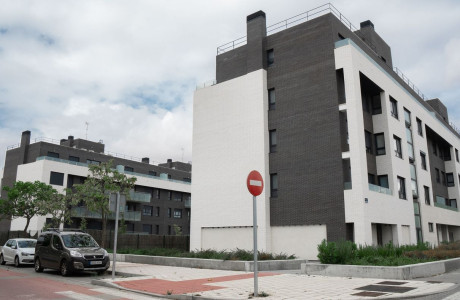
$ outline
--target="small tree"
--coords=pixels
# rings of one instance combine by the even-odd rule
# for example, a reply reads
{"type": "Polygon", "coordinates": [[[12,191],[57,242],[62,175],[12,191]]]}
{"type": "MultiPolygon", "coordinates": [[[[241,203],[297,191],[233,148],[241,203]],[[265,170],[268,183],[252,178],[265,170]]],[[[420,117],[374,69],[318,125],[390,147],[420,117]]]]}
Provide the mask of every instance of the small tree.
{"type": "MultiPolygon", "coordinates": [[[[83,184],[75,186],[76,190],[75,198],[73,204],[83,203],[89,211],[97,212],[101,215],[102,227],[102,236],[105,237],[107,230],[107,222],[110,214],[109,205],[109,198],[111,193],[115,193],[117,192],[124,193],[133,188],[136,180],[136,177],[129,178],[124,174],[120,173],[115,169],[113,169],[113,161],[111,161],[97,165],[91,165],[89,168],[89,173],[88,177],[83,184]]],[[[103,238],[101,246],[105,248],[105,238],[103,238]]]]}
{"type": "Polygon", "coordinates": [[[2,188],[7,192],[8,199],[0,199],[0,214],[11,216],[11,218],[15,218],[22,217],[26,219],[26,224],[23,231],[26,233],[30,223],[30,220],[35,216],[51,214],[56,215],[58,211],[62,211],[64,216],[66,208],[65,197],[61,195],[51,186],[39,181],[31,182],[25,182],[19,181],[14,183],[13,187],[6,187],[2,188]]]}

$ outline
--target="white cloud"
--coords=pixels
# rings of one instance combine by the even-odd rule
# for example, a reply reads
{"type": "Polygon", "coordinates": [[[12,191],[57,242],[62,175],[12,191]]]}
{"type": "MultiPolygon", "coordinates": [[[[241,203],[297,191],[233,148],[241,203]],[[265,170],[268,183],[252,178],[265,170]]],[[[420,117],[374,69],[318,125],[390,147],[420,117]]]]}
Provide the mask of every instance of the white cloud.
{"type": "MultiPolygon", "coordinates": [[[[97,141],[103,139],[108,150],[140,157],[147,156],[154,161],[164,161],[168,158],[191,160],[192,100],[195,85],[212,79],[215,75],[215,58],[217,46],[246,35],[246,16],[259,10],[266,11],[268,26],[323,4],[322,0],[309,1],[293,0],[280,1],[206,0],[187,1],[113,0],[70,1],[48,0],[35,1],[11,0],[0,0],[0,134],[0,167],[4,162],[4,154],[7,145],[19,143],[21,131],[31,130],[33,137],[45,136],[58,140],[72,134],[77,138],[84,138],[86,134],[85,122],[89,122],[88,138],[97,141]]],[[[392,48],[394,62],[424,92],[432,97],[445,96],[444,103],[454,112],[455,99],[460,94],[458,84],[460,78],[458,49],[460,36],[456,29],[460,27],[460,3],[453,1],[357,1],[337,0],[333,5],[359,28],[359,22],[369,19],[375,24],[376,30],[392,48]]],[[[460,120],[458,116],[452,114],[451,119],[460,120]]]]}

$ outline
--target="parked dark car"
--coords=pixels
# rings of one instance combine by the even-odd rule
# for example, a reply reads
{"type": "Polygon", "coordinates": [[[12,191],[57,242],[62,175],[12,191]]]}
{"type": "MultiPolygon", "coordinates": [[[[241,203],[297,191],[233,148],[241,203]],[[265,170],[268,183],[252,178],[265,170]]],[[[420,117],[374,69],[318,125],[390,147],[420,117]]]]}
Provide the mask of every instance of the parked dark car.
{"type": "Polygon", "coordinates": [[[65,230],[62,231],[58,230],[51,230],[43,232],[38,238],[35,250],[34,264],[36,272],[41,272],[46,268],[59,270],[62,276],[66,276],[73,272],[90,271],[94,271],[102,275],[110,266],[110,260],[107,251],[99,246],[92,236],[79,230],[65,230]]]}

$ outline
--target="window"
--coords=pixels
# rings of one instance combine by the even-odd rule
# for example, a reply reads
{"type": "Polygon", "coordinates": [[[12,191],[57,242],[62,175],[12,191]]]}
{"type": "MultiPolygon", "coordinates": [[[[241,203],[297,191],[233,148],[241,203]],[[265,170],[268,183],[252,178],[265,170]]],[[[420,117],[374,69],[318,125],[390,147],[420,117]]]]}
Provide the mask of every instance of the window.
{"type": "Polygon", "coordinates": [[[397,178],[398,184],[398,190],[399,198],[402,199],[406,199],[406,195],[405,180],[404,178],[398,176],[397,178]]]}
{"type": "Polygon", "coordinates": [[[433,224],[434,223],[428,223],[429,231],[429,232],[433,232],[434,231],[433,224]]]}
{"type": "Polygon", "coordinates": [[[78,162],[80,161],[79,157],[73,156],[69,156],[69,161],[78,162]]]}
{"type": "Polygon", "coordinates": [[[385,146],[384,133],[374,134],[375,139],[376,151],[376,155],[384,155],[385,153],[385,146]]]}
{"type": "Polygon", "coordinates": [[[156,197],[158,199],[160,199],[160,189],[156,189],[156,193],[155,191],[156,197]]]}
{"type": "Polygon", "coordinates": [[[426,154],[424,152],[420,152],[421,162],[421,166],[423,170],[427,170],[426,161],[426,154]]]}
{"type": "Polygon", "coordinates": [[[151,206],[144,206],[146,205],[143,206],[142,215],[147,216],[152,216],[153,214],[153,207],[151,206]]]}
{"type": "Polygon", "coordinates": [[[51,170],[50,175],[50,184],[52,185],[56,185],[63,186],[64,179],[64,175],[63,173],[53,172],[51,170]]]}
{"type": "Polygon", "coordinates": [[[168,174],[167,177],[168,179],[172,179],[172,175],[170,174],[168,174]]]}
{"type": "Polygon", "coordinates": [[[430,192],[429,187],[425,186],[424,186],[425,202],[428,205],[430,205],[430,192]]]}
{"type": "Polygon", "coordinates": [[[373,174],[368,173],[368,183],[373,184],[375,184],[375,175],[373,174]]]}
{"type": "Polygon", "coordinates": [[[457,203],[456,199],[449,199],[449,205],[452,207],[457,208],[457,203]]]}
{"type": "Polygon", "coordinates": [[[182,209],[174,209],[174,218],[182,218],[182,209]]]}
{"type": "Polygon", "coordinates": [[[186,182],[191,183],[191,178],[185,177],[187,178],[183,178],[183,181],[186,182]]]}
{"type": "Polygon", "coordinates": [[[398,119],[398,112],[397,101],[394,99],[390,97],[391,110],[391,114],[394,118],[398,119]]]}
{"type": "Polygon", "coordinates": [[[178,192],[175,192],[174,195],[174,201],[181,202],[182,200],[182,193],[178,192]]]}
{"type": "Polygon", "coordinates": [[[449,187],[453,187],[455,185],[454,182],[454,178],[453,173],[446,173],[446,179],[448,188],[449,187]]]}
{"type": "Polygon", "coordinates": [[[411,183],[412,193],[412,194],[414,198],[418,198],[418,189],[417,182],[416,169],[414,164],[410,164],[411,183]]]}
{"type": "Polygon", "coordinates": [[[401,140],[400,138],[394,135],[394,149],[396,157],[402,158],[401,140]]]}
{"type": "Polygon", "coordinates": [[[276,101],[275,94],[275,90],[276,89],[272,88],[268,90],[268,98],[269,106],[269,110],[274,110],[275,108],[276,101]]]}
{"type": "Polygon", "coordinates": [[[434,140],[432,141],[433,153],[436,157],[437,155],[437,145],[435,141],[434,140]]]}
{"type": "Polygon", "coordinates": [[[172,192],[170,191],[168,191],[168,200],[172,200],[172,192]]]}
{"type": "Polygon", "coordinates": [[[437,183],[440,183],[440,176],[439,169],[437,168],[435,168],[435,172],[436,180],[437,183]]]}
{"type": "Polygon", "coordinates": [[[88,159],[87,159],[86,163],[90,165],[100,165],[101,162],[99,161],[88,159]]]}
{"type": "Polygon", "coordinates": [[[406,126],[406,127],[410,128],[411,124],[411,115],[410,111],[405,108],[404,109],[404,115],[406,126]]]}
{"type": "Polygon", "coordinates": [[[59,158],[59,153],[48,151],[47,156],[50,157],[55,158],[59,158]]]}
{"type": "Polygon", "coordinates": [[[148,171],[148,175],[153,176],[157,176],[157,172],[155,171],[148,171]]]}
{"type": "Polygon", "coordinates": [[[456,148],[455,151],[456,161],[459,162],[459,156],[458,151],[456,148]]]}
{"type": "Polygon", "coordinates": [[[441,181],[442,185],[446,186],[446,177],[444,172],[442,170],[441,173],[441,181]]]}
{"type": "Polygon", "coordinates": [[[124,171],[130,172],[134,172],[134,169],[132,167],[126,166],[124,167],[124,171]]]}
{"type": "Polygon", "coordinates": [[[365,130],[365,141],[366,151],[367,153],[371,153],[372,155],[372,134],[368,131],[365,130]]]}
{"type": "Polygon", "coordinates": [[[278,182],[277,173],[274,173],[270,174],[270,188],[271,188],[270,192],[271,192],[270,196],[273,197],[277,197],[278,195],[278,182]]]}
{"type": "Polygon", "coordinates": [[[267,65],[268,67],[273,65],[274,63],[274,51],[275,50],[271,49],[267,51],[267,65]]]}
{"type": "Polygon", "coordinates": [[[277,144],[277,139],[276,130],[270,130],[269,133],[270,152],[271,153],[272,153],[276,152],[277,144]]]}
{"type": "Polygon", "coordinates": [[[152,225],[148,224],[143,224],[142,227],[142,232],[150,234],[152,234],[152,225]]]}
{"type": "Polygon", "coordinates": [[[155,216],[158,217],[160,216],[160,207],[156,207],[156,211],[155,216]]]}
{"type": "Polygon", "coordinates": [[[388,177],[388,175],[379,175],[378,178],[378,185],[382,187],[389,188],[388,177]]]}
{"type": "Polygon", "coordinates": [[[417,126],[417,130],[419,135],[423,137],[423,132],[422,123],[420,119],[416,118],[417,126]]]}
{"type": "Polygon", "coordinates": [[[168,208],[168,218],[171,218],[171,208],[168,208]]]}

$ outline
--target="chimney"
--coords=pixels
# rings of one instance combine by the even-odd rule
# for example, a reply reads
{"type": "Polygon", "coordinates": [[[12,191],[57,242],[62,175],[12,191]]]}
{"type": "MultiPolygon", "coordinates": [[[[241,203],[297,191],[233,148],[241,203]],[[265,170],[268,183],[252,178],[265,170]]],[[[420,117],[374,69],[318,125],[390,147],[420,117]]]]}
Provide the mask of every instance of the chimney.
{"type": "Polygon", "coordinates": [[[143,159],[142,157],[142,163],[150,164],[149,163],[149,158],[148,157],[144,157],[143,159]]]}
{"type": "Polygon", "coordinates": [[[27,131],[22,132],[21,141],[21,147],[27,146],[31,144],[30,143],[31,132],[27,130],[27,131]]]}
{"type": "Polygon", "coordinates": [[[74,136],[68,136],[69,146],[69,147],[73,147],[74,145],[74,136]]]}
{"type": "Polygon", "coordinates": [[[60,141],[60,145],[64,145],[65,141],[66,142],[68,141],[65,139],[61,139],[60,141]]]}
{"type": "Polygon", "coordinates": [[[262,10],[247,16],[247,73],[266,68],[266,48],[265,50],[267,32],[266,34],[266,15],[262,10]]]}
{"type": "Polygon", "coordinates": [[[374,24],[369,20],[365,20],[367,21],[364,21],[360,23],[360,27],[361,29],[367,27],[372,27],[370,28],[375,29],[374,26],[374,24]]]}

